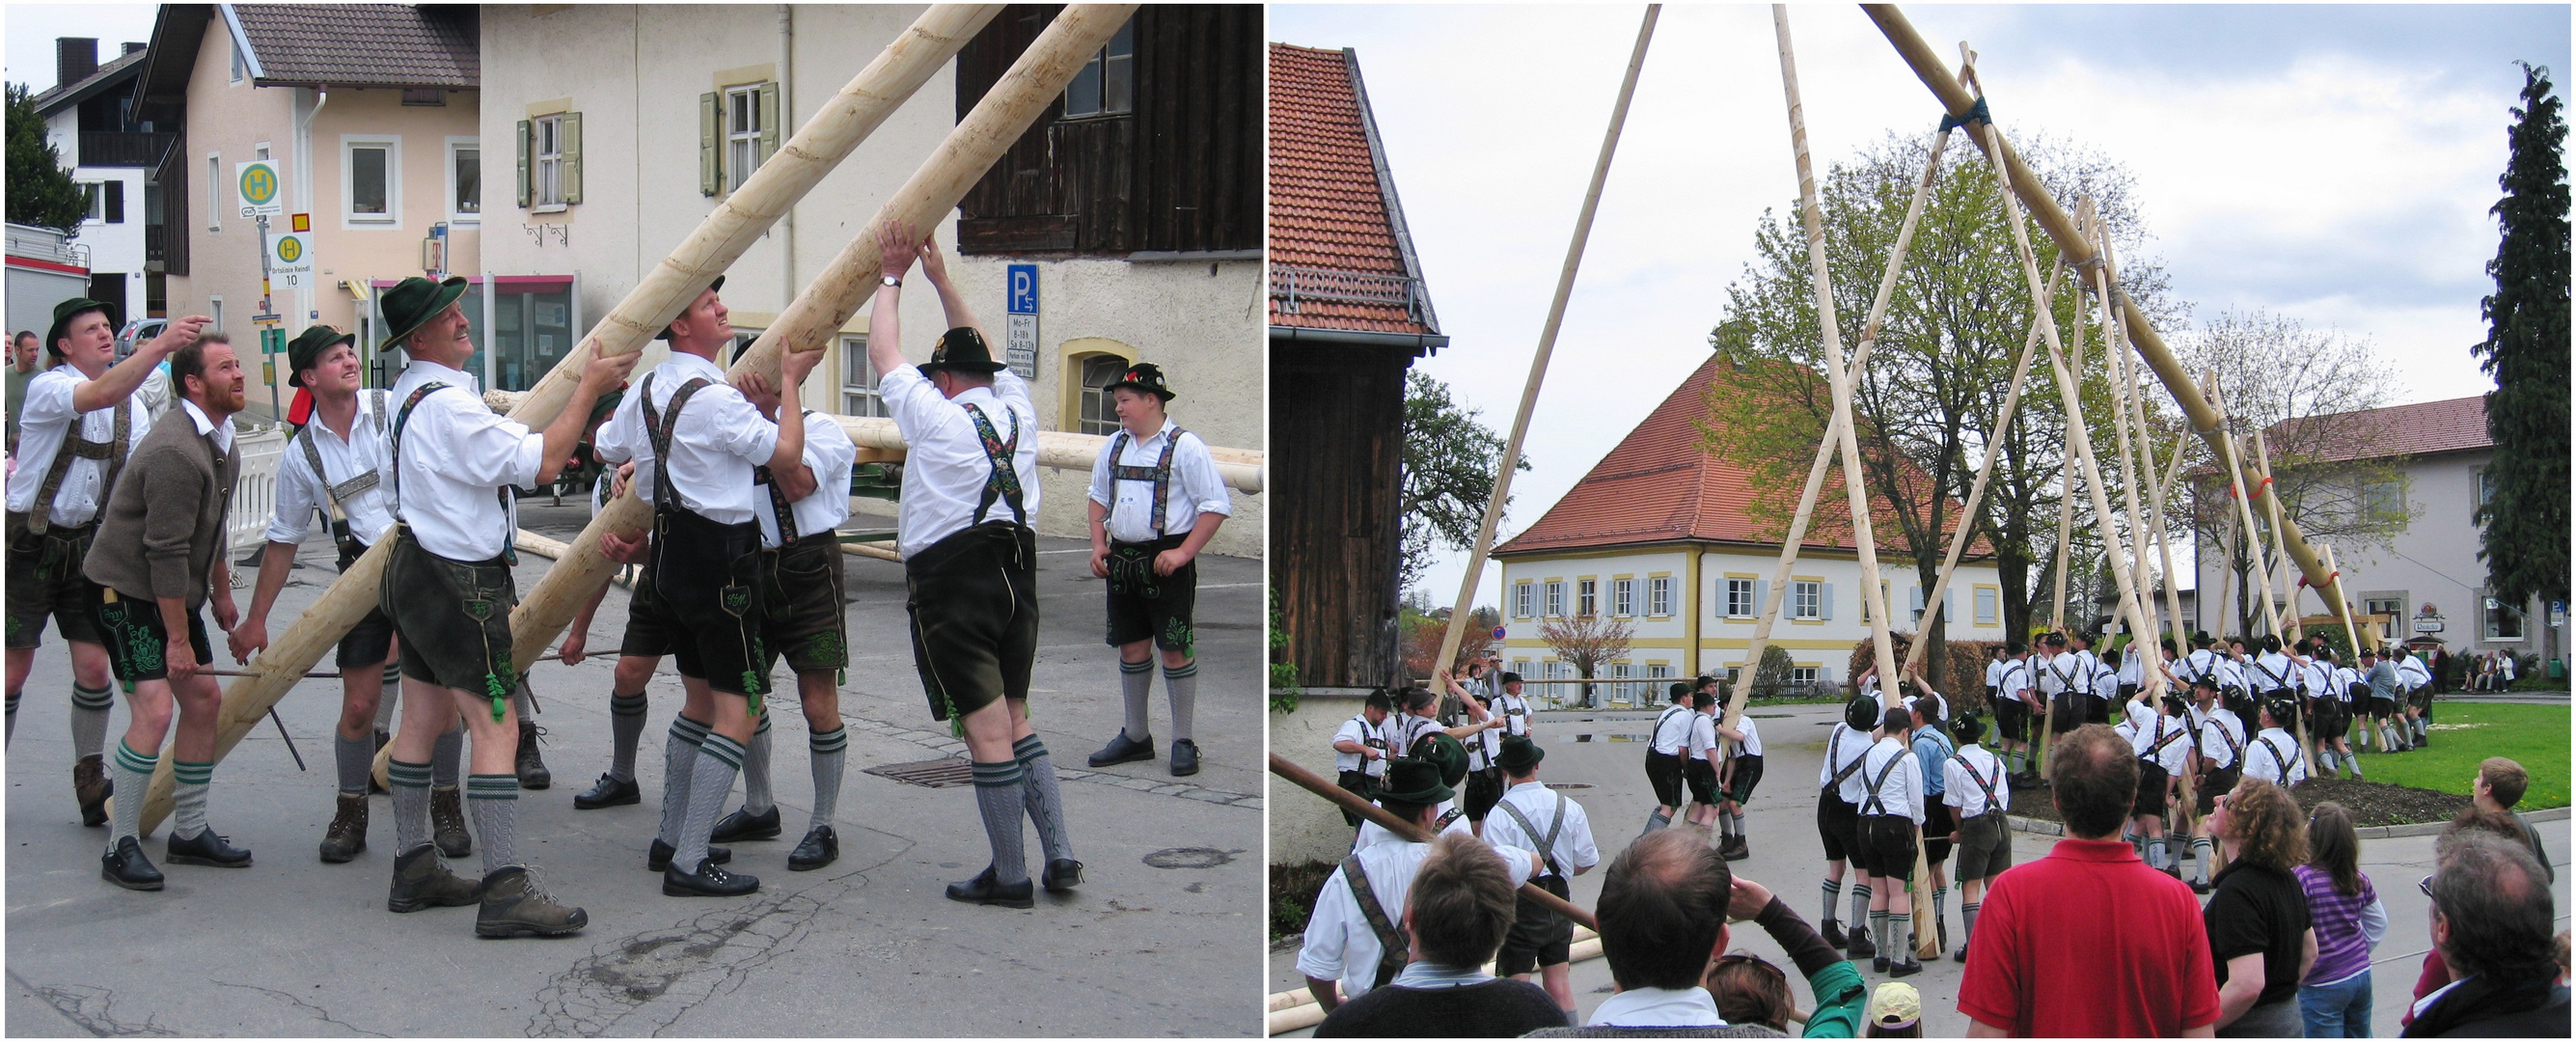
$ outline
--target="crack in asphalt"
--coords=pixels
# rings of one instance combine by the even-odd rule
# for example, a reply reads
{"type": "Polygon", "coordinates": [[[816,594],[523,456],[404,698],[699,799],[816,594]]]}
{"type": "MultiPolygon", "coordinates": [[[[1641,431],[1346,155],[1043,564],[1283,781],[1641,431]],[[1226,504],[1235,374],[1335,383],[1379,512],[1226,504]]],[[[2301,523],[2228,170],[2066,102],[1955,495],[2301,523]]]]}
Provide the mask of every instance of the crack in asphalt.
{"type": "Polygon", "coordinates": [[[230,982],[209,978],[210,983],[223,987],[237,988],[262,993],[282,1000],[325,1023],[337,1025],[357,1034],[373,1037],[391,1037],[382,1033],[366,1030],[332,1016],[327,1010],[289,993],[259,986],[230,982]]]}
{"type": "MultiPolygon", "coordinates": [[[[1058,775],[1061,780],[1107,786],[1148,793],[1157,788],[1165,789],[1162,795],[1195,800],[1193,793],[1202,793],[1214,798],[1198,799],[1212,805],[1261,810],[1262,794],[1230,792],[1180,783],[1141,779],[1094,769],[1058,767],[1058,775]]],[[[937,753],[954,754],[962,752],[962,742],[947,732],[922,730],[900,723],[845,712],[843,719],[862,723],[862,729],[881,736],[911,743],[937,753]]]]}
{"type": "Polygon", "coordinates": [[[96,1036],[177,1036],[179,1032],[161,1027],[155,1017],[148,1017],[139,1025],[120,1022],[111,1013],[114,996],[111,989],[87,985],[34,986],[19,977],[19,983],[80,1027],[96,1036]]]}
{"type": "Polygon", "coordinates": [[[797,891],[763,897],[747,905],[725,905],[670,927],[644,931],[595,946],[592,953],[549,980],[536,994],[538,1009],[524,1032],[529,1036],[632,1034],[660,1035],[703,1001],[736,991],[757,970],[804,938],[812,921],[843,898],[867,885],[867,873],[893,862],[916,846],[911,838],[867,829],[893,842],[886,856],[797,891]]]}

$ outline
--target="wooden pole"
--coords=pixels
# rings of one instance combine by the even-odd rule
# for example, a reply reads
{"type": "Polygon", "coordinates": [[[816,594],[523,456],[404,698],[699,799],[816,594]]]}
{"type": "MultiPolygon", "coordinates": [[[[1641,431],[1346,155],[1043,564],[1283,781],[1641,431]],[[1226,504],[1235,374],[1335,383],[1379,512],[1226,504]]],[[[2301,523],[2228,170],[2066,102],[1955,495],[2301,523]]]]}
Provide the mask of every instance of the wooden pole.
{"type": "MultiPolygon", "coordinates": [[[[2270,560],[2276,565],[2286,563],[2279,544],[2284,517],[2276,492],[2276,487],[2268,459],[2268,452],[2264,432],[2258,428],[2253,434],[2256,461],[2260,478],[2258,485],[2259,493],[2267,506],[2274,535],[2275,551],[2270,560]]],[[[2294,605],[2281,621],[2280,635],[2284,641],[2295,641],[2301,634],[2295,603],[2295,588],[2287,569],[2283,568],[2277,577],[2271,570],[2266,572],[2267,591],[2277,581],[2281,586],[2282,599],[2294,605]]]]}
{"type": "MultiPolygon", "coordinates": [[[[1481,580],[1481,573],[1502,514],[1533,410],[1554,346],[1652,35],[1660,13],[1660,4],[1649,4],[1643,16],[1568,248],[1495,478],[1492,493],[1475,539],[1451,617],[1460,622],[1445,629],[1438,657],[1433,660],[1435,673],[1447,671],[1455,661],[1481,580]]],[[[1691,669],[1697,669],[1695,650],[1691,669]]]]}
{"type": "MultiPolygon", "coordinates": [[[[2122,292],[2123,322],[2130,344],[2180,406],[2191,425],[2216,447],[2217,411],[2195,393],[2190,376],[2140,310],[2122,292]]],[[[1912,70],[1952,116],[1965,116],[1978,99],[1955,81],[1945,63],[1892,4],[1864,5],[1864,10],[1912,70]]],[[[1998,142],[2003,162],[2010,170],[2013,190],[2073,267],[2082,268],[2095,257],[2054,199],[2008,144],[1998,142]]],[[[2339,582],[2308,545],[2294,520],[2285,519],[2282,544],[2310,584],[2338,599],[2345,598],[2339,582]]]]}
{"type": "MultiPolygon", "coordinates": [[[[872,292],[883,266],[873,230],[893,222],[910,229],[930,229],[946,214],[1062,92],[1068,82],[1128,18],[1136,4],[1072,5],[1061,12],[873,218],[861,226],[856,237],[729,368],[729,376],[760,372],[776,386],[781,378],[782,349],[820,350],[872,292]]],[[[557,636],[615,567],[597,548],[605,532],[641,533],[650,522],[651,508],[630,489],[595,516],[566,554],[511,614],[515,654],[524,657],[540,651],[557,636]]]]}
{"type": "MultiPolygon", "coordinates": [[[[2137,487],[2140,477],[2153,478],[2143,466],[2134,465],[2128,402],[2135,388],[2127,353],[2119,346],[2107,251],[2103,253],[2106,263],[2094,266],[2093,277],[2100,309],[2105,358],[2113,362],[2113,425],[2116,437],[2129,542],[2126,562],[2119,562],[2115,553],[2113,562],[2126,569],[2132,589],[2145,590],[2143,564],[2147,549],[2137,487]]],[[[2158,631],[2152,596],[2139,596],[2129,625],[2132,636],[2130,655],[2138,654],[2138,636],[2151,640],[2158,631]]],[[[2154,696],[2161,696],[2165,687],[2160,671],[2147,671],[2141,662],[2141,688],[2154,696]]],[[[2093,219],[2093,231],[2107,242],[2107,236],[2088,198],[2083,208],[2093,219]]],[[[2115,526],[2104,523],[2105,542],[2115,539],[2115,526]]],[[[2144,435],[2141,431],[2137,448],[2143,450],[2144,435]]]]}
{"type": "MultiPolygon", "coordinates": [[[[1430,843],[1434,837],[1415,823],[1404,820],[1374,803],[1347,791],[1273,752],[1268,757],[1270,772],[1349,811],[1376,823],[1407,842],[1430,843]]],[[[1600,926],[1592,913],[1531,883],[1522,883],[1519,889],[1519,895],[1537,902],[1581,925],[1597,932],[1600,926]]]]}
{"type": "MultiPolygon", "coordinates": [[[[2162,569],[2168,619],[2178,657],[2188,651],[2187,625],[2180,605],[2178,584],[2164,509],[2179,476],[2183,454],[2181,442],[2177,442],[2170,456],[2162,479],[2151,487],[2149,522],[2162,569]]],[[[2132,396],[2131,403],[2142,438],[2148,439],[2150,449],[2146,454],[2149,470],[2153,470],[2152,429],[2148,424],[2142,395],[2132,396]]]]}
{"type": "MultiPolygon", "coordinates": [[[[543,380],[512,417],[533,427],[545,425],[563,407],[592,353],[635,351],[683,308],[702,286],[759,238],[779,216],[939,70],[1001,9],[999,5],[935,5],[923,13],[667,258],[543,380]]],[[[256,674],[227,685],[218,718],[215,758],[219,763],[313,665],[376,606],[392,539],[381,539],[247,667],[256,674]]],[[[170,752],[165,747],[145,797],[141,829],[149,835],[170,813],[175,782],[170,752]]]]}
{"type": "MultiPolygon", "coordinates": [[[[2261,616],[2268,632],[2279,633],[2278,615],[2269,578],[2269,564],[2258,533],[2259,523],[2250,505],[2246,469],[2237,451],[2236,439],[2231,426],[2218,438],[2222,463],[2229,473],[2232,498],[2241,517],[2242,529],[2252,565],[2252,574],[2264,574],[2261,616]]],[[[2213,394],[2218,396],[2223,418],[2224,393],[2216,391],[2213,376],[2213,394]]],[[[2243,594],[2250,595],[2254,584],[2250,577],[2244,584],[2243,594]]]]}

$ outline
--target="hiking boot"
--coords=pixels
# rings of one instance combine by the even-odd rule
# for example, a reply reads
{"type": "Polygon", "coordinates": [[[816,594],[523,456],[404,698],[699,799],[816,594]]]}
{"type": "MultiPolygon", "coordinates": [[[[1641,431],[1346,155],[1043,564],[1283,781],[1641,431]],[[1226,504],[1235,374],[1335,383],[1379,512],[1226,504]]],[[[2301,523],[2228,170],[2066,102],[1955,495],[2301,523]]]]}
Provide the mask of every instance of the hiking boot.
{"type": "Polygon", "coordinates": [[[397,856],[387,903],[388,910],[395,913],[408,913],[431,907],[453,907],[477,904],[483,898],[483,886],[454,875],[440,860],[432,846],[423,846],[397,856]]]}
{"type": "Polygon", "coordinates": [[[462,858],[471,854],[473,849],[471,836],[466,830],[459,789],[453,786],[434,786],[431,791],[431,812],[433,840],[443,856],[450,858],[462,858]]]}
{"type": "Polygon", "coordinates": [[[1719,848],[1721,859],[1731,861],[1749,858],[1749,848],[1747,839],[1742,836],[1732,836],[1724,838],[1719,848]]]}
{"type": "Polygon", "coordinates": [[[719,821],[713,828],[710,835],[710,841],[727,843],[743,841],[772,840],[781,836],[781,813],[774,804],[769,810],[759,815],[753,815],[744,810],[738,809],[719,821]]]}
{"type": "Polygon", "coordinates": [[[550,788],[551,772],[543,762],[539,748],[539,739],[545,732],[523,717],[518,723],[518,739],[516,755],[516,771],[521,789],[540,790],[550,788]]]}
{"type": "Polygon", "coordinates": [[[73,783],[80,810],[83,826],[94,827],[106,823],[110,816],[106,804],[113,791],[113,781],[104,768],[102,755],[95,754],[79,758],[73,770],[73,783]]]}
{"type": "Polygon", "coordinates": [[[1042,871],[1041,882],[1044,889],[1051,893],[1071,893],[1082,880],[1083,863],[1072,859],[1061,858],[1049,861],[1042,871]]]}
{"type": "Polygon", "coordinates": [[[337,809],[319,849],[321,860],[326,863],[346,863],[365,849],[369,820],[368,798],[365,794],[340,793],[337,800],[337,809]]]}
{"type": "Polygon", "coordinates": [[[588,924],[585,910],[562,904],[541,888],[529,869],[521,865],[499,869],[485,878],[475,933],[482,938],[551,937],[573,934],[588,924]]]}
{"type": "Polygon", "coordinates": [[[141,848],[138,837],[127,836],[120,839],[114,849],[102,855],[101,878],[129,890],[157,891],[164,887],[164,877],[152,864],[141,848]]]}
{"type": "Polygon", "coordinates": [[[1850,927],[1848,943],[1846,949],[1850,958],[1856,959],[1871,958],[1877,954],[1877,948],[1874,941],[1869,935],[1867,928],[1860,926],[1850,927]]]}
{"type": "Polygon", "coordinates": [[[588,790],[575,795],[573,802],[574,809],[585,810],[640,803],[640,786],[632,779],[621,781],[610,774],[603,773],[596,784],[588,790]]]}
{"type": "Polygon", "coordinates": [[[185,864],[224,868],[247,868],[253,864],[250,850],[231,846],[226,837],[214,833],[207,827],[192,837],[180,837],[174,832],[167,840],[165,859],[170,864],[185,864]]]}
{"type": "Polygon", "coordinates": [[[1140,740],[1130,738],[1122,729],[1119,735],[1099,751],[1089,756],[1087,765],[1096,768],[1131,762],[1148,761],[1156,758],[1153,741],[1150,735],[1140,740]]]}
{"type": "Polygon", "coordinates": [[[666,896],[702,896],[725,897],[746,895],[758,891],[760,881],[752,875],[731,873],[715,864],[712,857],[700,861],[697,872],[685,872],[675,863],[664,868],[662,891],[666,896]]]}
{"type": "Polygon", "coordinates": [[[1837,919],[1828,918],[1822,921],[1819,931],[1820,935],[1830,947],[1838,951],[1843,950],[1848,942],[1837,919]]]}
{"type": "Polygon", "coordinates": [[[792,871],[809,871],[825,867],[837,859],[839,852],[836,831],[830,826],[819,826],[810,830],[788,857],[787,867],[792,871]]]}
{"type": "Polygon", "coordinates": [[[1025,880],[1015,885],[998,884],[995,870],[989,867],[971,880],[948,884],[945,895],[951,900],[982,905],[1001,905],[1007,907],[1025,909],[1034,907],[1032,882],[1025,880]]]}

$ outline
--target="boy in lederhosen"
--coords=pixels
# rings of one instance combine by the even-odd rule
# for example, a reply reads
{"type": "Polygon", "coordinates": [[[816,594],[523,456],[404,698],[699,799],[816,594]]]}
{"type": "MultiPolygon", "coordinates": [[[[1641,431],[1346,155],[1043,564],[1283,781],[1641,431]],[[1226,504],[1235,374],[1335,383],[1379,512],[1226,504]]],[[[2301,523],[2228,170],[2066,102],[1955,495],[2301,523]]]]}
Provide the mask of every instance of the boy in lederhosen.
{"type": "Polygon", "coordinates": [[[518,686],[508,615],[517,598],[514,579],[516,517],[510,489],[551,483],[569,459],[595,400],[633,369],[635,352],[591,359],[563,409],[542,433],[491,412],[462,367],[476,351],[459,301],[468,284],[461,276],[435,283],[415,276],[382,295],[386,349],[401,348],[410,360],[389,397],[396,411],[390,432],[398,527],[381,588],[382,609],[394,625],[406,695],[388,763],[398,846],[387,907],[394,912],[479,903],[476,935],[495,938],[569,935],[587,924],[585,911],[559,903],[538,884],[517,851],[518,745],[522,735],[512,700],[518,686]],[[481,843],[485,874],[479,886],[455,877],[439,862],[431,845],[429,807],[435,742],[462,713],[470,735],[466,797],[481,843]]]}
{"type": "MultiPolygon", "coordinates": [[[[764,639],[771,661],[784,657],[796,678],[799,703],[809,730],[809,751],[816,794],[807,831],[787,859],[790,871],[813,871],[837,860],[839,842],[833,825],[848,741],[838,710],[838,686],[848,662],[843,554],[836,529],[848,517],[850,478],[858,449],[834,417],[811,410],[800,410],[807,437],[798,474],[779,476],[765,466],[755,468],[755,486],[766,507],[757,511],[765,542],[777,548],[762,552],[761,568],[767,611],[764,639]],[[799,487],[811,490],[791,501],[790,493],[799,487]]],[[[744,806],[718,823],[712,838],[729,842],[777,838],[782,824],[771,791],[771,714],[763,707],[743,764],[746,799],[744,806]]],[[[784,395],[756,376],[745,376],[743,389],[768,416],[777,416],[784,395]]]]}
{"type": "MultiPolygon", "coordinates": [[[[337,567],[343,572],[395,524],[387,434],[393,409],[386,390],[361,391],[362,371],[353,335],[315,324],[288,345],[289,381],[312,394],[312,418],[295,436],[279,460],[275,488],[276,510],[266,530],[266,543],[249,612],[227,642],[237,661],[269,645],[266,620],[294,564],[295,553],[317,511],[323,514],[338,552],[337,567]]],[[[376,748],[371,733],[388,680],[398,681],[393,625],[380,608],[371,611],[339,642],[336,658],[342,677],[342,707],[333,747],[338,781],[337,807],[318,852],[322,862],[345,864],[365,849],[369,818],[367,798],[376,748]]],[[[455,859],[472,853],[459,791],[465,729],[461,718],[435,740],[431,797],[432,837],[444,856],[455,859]]]]}
{"type": "MultiPolygon", "coordinates": [[[[1393,709],[1392,699],[1383,690],[1370,693],[1365,700],[1362,712],[1341,725],[1331,742],[1336,754],[1337,786],[1366,800],[1374,800],[1385,776],[1390,754],[1387,724],[1393,709]]],[[[1360,816],[1346,807],[1342,812],[1347,823],[1356,829],[1361,823],[1360,816]]]]}
{"type": "MultiPolygon", "coordinates": [[[[812,477],[803,465],[806,423],[773,423],[743,391],[729,382],[717,359],[734,334],[716,284],[700,291],[666,328],[671,357],[644,377],[603,428],[595,444],[603,462],[638,461],[635,490],[655,505],[647,567],[654,579],[650,615],[667,636],[688,700],[673,728],[672,759],[666,769],[662,820],[647,865],[671,848],[661,887],[667,896],[736,896],[757,890],[758,878],[725,871],[707,850],[769,693],[768,590],[760,571],[768,538],[757,518],[772,505],[769,493],[755,484],[755,467],[765,466],[791,501],[812,492],[812,477]]],[[[780,388],[799,388],[821,353],[784,351],[780,388]]]]}
{"type": "Polygon", "coordinates": [[[1033,817],[1046,854],[1041,881],[1050,892],[1068,891],[1080,881],[1082,865],[1073,858],[1052,759],[1028,721],[1029,682],[1039,635],[1033,519],[1039,510],[1038,419],[1024,380],[993,358],[971,310],[950,282],[938,248],[893,223],[878,230],[883,276],[870,311],[868,349],[880,390],[907,448],[898,519],[898,552],[904,560],[914,657],[934,719],[953,721],[968,746],[977,803],[993,858],[986,871],[946,888],[952,901],[1033,907],[1020,818],[1033,817]],[[917,258],[937,290],[949,325],[927,362],[915,367],[902,356],[898,313],[902,280],[917,258]]]}
{"type": "Polygon", "coordinates": [[[1137,362],[1107,387],[1122,426],[1095,462],[1089,493],[1092,575],[1107,580],[1108,643],[1119,648],[1125,717],[1121,733],[1087,761],[1093,768],[1155,758],[1146,710],[1153,649],[1158,648],[1174,721],[1170,771],[1175,776],[1195,775],[1200,765],[1193,727],[1197,675],[1192,624],[1196,578],[1194,559],[1231,512],[1230,496],[1203,441],[1166,418],[1166,406],[1175,396],[1157,365],[1137,362]]]}
{"type": "Polygon", "coordinates": [[[49,617],[69,646],[73,680],[71,719],[74,791],[84,826],[106,824],[113,784],[103,752],[114,700],[108,654],[84,607],[97,596],[81,567],[119,474],[154,422],[135,392],[162,361],[196,339],[210,319],[196,314],[173,320],[160,336],[136,348],[127,361],[115,363],[116,306],[80,297],[57,305],[43,344],[54,364],[30,378],[10,417],[17,465],[8,477],[6,504],[6,737],[14,737],[15,713],[49,617]]]}
{"type": "Polygon", "coordinates": [[[1670,705],[1661,712],[1650,730],[1644,770],[1657,803],[1640,835],[1668,827],[1684,805],[1684,770],[1682,755],[1694,726],[1695,711],[1691,704],[1692,684],[1686,681],[1675,681],[1669,685],[1670,705]]]}

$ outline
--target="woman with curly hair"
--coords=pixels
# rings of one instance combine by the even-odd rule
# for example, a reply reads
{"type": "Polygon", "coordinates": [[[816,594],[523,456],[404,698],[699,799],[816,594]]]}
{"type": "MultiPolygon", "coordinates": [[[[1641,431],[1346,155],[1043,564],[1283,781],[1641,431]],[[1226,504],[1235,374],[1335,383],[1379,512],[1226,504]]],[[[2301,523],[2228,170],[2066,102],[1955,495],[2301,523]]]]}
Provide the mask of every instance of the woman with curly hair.
{"type": "Polygon", "coordinates": [[[2336,802],[2320,803],[2308,817],[2309,859],[2295,870],[2310,907],[2319,950],[2317,960],[2297,990],[2307,1038],[2365,1038],[2371,1036],[2372,984],[2370,955],[2386,931],[2388,917],[2370,879],[2357,868],[2359,841],[2349,810],[2336,802]]]}
{"type": "Polygon", "coordinates": [[[2215,804],[2212,823],[2229,863],[2213,880],[2214,892],[2203,913],[2222,1006],[2216,1026],[2219,1037],[2299,1037],[2304,1028],[2297,990],[2315,964],[2319,949],[2307,895],[2294,870],[2307,861],[2307,839],[2300,809],[2287,791],[2262,778],[2247,777],[2215,804]]]}

